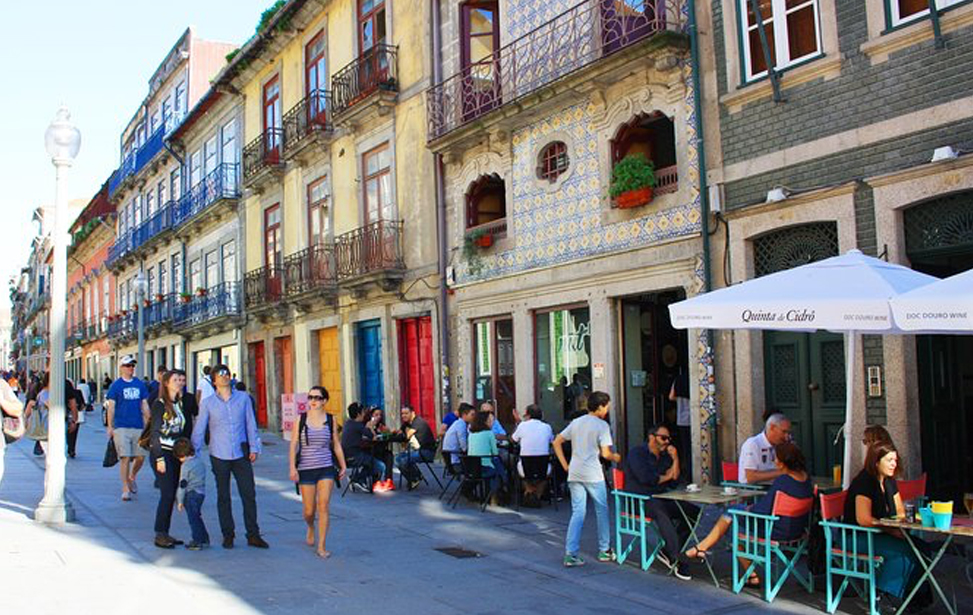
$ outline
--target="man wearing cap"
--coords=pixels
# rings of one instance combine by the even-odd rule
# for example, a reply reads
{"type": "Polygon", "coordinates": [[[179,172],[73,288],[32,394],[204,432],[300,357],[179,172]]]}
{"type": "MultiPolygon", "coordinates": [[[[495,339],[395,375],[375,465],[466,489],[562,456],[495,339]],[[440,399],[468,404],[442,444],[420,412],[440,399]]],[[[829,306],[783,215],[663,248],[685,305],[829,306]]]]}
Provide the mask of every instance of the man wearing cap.
{"type": "Polygon", "coordinates": [[[106,396],[107,433],[109,438],[114,438],[114,444],[120,461],[119,465],[122,484],[122,501],[129,501],[138,489],[136,481],[137,474],[141,468],[147,451],[138,445],[138,441],[145,424],[149,421],[148,389],[144,383],[134,375],[137,361],[132,355],[124,355],[120,362],[120,377],[112,383],[106,396]]]}
{"type": "Polygon", "coordinates": [[[250,398],[246,393],[234,390],[231,384],[231,372],[226,365],[216,365],[211,370],[216,392],[202,400],[192,436],[192,444],[197,451],[202,449],[208,427],[210,437],[208,447],[217,489],[217,508],[223,539],[222,545],[226,549],[234,548],[235,526],[231,506],[230,479],[232,473],[242,500],[248,545],[260,548],[269,548],[259,532],[255,494],[255,484],[252,466],[261,452],[262,447],[250,398]]]}

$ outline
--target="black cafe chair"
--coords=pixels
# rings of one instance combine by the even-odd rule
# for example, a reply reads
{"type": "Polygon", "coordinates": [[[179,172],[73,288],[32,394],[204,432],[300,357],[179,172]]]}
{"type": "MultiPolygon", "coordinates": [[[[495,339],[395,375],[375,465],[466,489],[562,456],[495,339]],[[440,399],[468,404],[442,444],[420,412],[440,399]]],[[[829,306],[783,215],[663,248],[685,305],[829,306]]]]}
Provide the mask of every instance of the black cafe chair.
{"type": "MultiPolygon", "coordinates": [[[[555,494],[555,487],[553,479],[553,471],[555,460],[549,455],[529,456],[522,456],[519,458],[523,468],[524,477],[520,478],[521,486],[517,490],[517,508],[519,510],[523,503],[523,494],[522,483],[529,481],[547,481],[546,497],[553,505],[556,511],[558,509],[555,494]]],[[[514,471],[519,477],[519,472],[515,466],[514,471]]]]}
{"type": "MultiPolygon", "coordinates": [[[[442,456],[444,464],[443,479],[448,481],[443,487],[439,497],[440,501],[446,495],[451,485],[458,479],[462,482],[463,473],[461,464],[454,464],[452,458],[454,454],[460,456],[464,454],[462,451],[450,451],[442,450],[442,456]]],[[[447,498],[447,502],[451,500],[451,498],[447,498]]]]}
{"type": "Polygon", "coordinates": [[[341,496],[343,498],[354,483],[359,485],[363,490],[373,494],[372,473],[372,466],[369,464],[364,464],[362,459],[351,459],[347,465],[348,473],[348,479],[342,491],[341,496]]]}
{"type": "Polygon", "coordinates": [[[468,490],[480,504],[480,511],[484,511],[494,492],[492,485],[492,478],[487,478],[483,476],[482,460],[490,457],[465,455],[461,457],[462,479],[459,487],[452,497],[452,507],[455,508],[461,494],[468,490]]]}

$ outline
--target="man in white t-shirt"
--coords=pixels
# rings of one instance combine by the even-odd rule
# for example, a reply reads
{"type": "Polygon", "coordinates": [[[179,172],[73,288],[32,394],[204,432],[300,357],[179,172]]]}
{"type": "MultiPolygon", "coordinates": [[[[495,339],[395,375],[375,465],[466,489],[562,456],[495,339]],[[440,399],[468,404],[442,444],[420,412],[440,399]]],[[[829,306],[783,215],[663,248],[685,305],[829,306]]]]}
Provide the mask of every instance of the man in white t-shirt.
{"type": "Polygon", "coordinates": [[[563,468],[568,474],[568,486],[571,496],[572,514],[567,531],[564,567],[582,566],[585,562],[579,555],[581,533],[586,513],[587,497],[594,501],[598,531],[599,562],[612,562],[617,557],[610,547],[610,534],[606,485],[600,458],[617,463],[621,463],[621,456],[610,449],[613,444],[610,428],[605,419],[609,411],[610,398],[607,393],[596,391],[588,397],[588,414],[572,421],[555,439],[553,444],[556,455],[563,468]],[[572,453],[569,465],[563,449],[564,441],[572,442],[572,453]]]}
{"type": "Polygon", "coordinates": [[[197,386],[196,394],[197,406],[200,407],[203,400],[215,394],[215,389],[212,382],[211,375],[211,367],[207,365],[203,369],[203,377],[199,379],[197,386]]]}
{"type": "Polygon", "coordinates": [[[790,440],[791,432],[791,422],[784,414],[776,413],[769,416],[763,431],[747,439],[741,448],[738,469],[740,482],[746,484],[769,482],[781,475],[782,471],[778,470],[775,463],[775,446],[790,440]]]}
{"type": "MultiPolygon", "coordinates": [[[[511,437],[512,440],[520,445],[520,457],[544,457],[549,458],[551,444],[554,439],[553,431],[550,425],[542,420],[543,415],[542,410],[537,404],[530,404],[525,411],[525,420],[519,424],[511,437]]],[[[526,480],[522,481],[524,489],[524,505],[530,507],[538,507],[547,485],[547,479],[542,480],[526,480]]],[[[518,460],[518,471],[521,477],[525,477],[522,460],[518,460]]],[[[547,472],[550,473],[550,464],[546,463],[547,472]]]]}

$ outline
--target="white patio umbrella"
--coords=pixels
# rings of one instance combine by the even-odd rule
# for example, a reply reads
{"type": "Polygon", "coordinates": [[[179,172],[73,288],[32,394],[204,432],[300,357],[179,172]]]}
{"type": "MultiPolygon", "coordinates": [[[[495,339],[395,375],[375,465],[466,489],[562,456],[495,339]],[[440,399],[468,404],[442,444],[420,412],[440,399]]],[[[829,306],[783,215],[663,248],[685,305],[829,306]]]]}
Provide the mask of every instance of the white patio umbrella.
{"type": "Polygon", "coordinates": [[[672,324],[676,328],[786,330],[808,332],[820,329],[844,333],[846,378],[846,410],[843,483],[846,489],[850,481],[849,471],[852,451],[850,429],[853,414],[855,363],[855,335],[859,333],[902,333],[891,317],[890,300],[895,296],[935,282],[937,278],[851,250],[845,254],[768,275],[694,297],[669,305],[672,324]]]}
{"type": "Polygon", "coordinates": [[[973,269],[972,269],[892,298],[891,306],[896,326],[904,330],[917,332],[932,331],[943,333],[973,333],[973,269]]]}

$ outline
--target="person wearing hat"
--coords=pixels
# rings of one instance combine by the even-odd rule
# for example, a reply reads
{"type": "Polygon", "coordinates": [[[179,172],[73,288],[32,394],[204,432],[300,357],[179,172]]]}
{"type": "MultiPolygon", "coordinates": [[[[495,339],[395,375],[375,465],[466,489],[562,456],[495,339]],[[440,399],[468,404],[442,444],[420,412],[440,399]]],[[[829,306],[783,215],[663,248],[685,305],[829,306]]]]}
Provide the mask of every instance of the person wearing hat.
{"type": "Polygon", "coordinates": [[[137,444],[143,429],[150,417],[147,386],[134,375],[137,362],[132,355],[124,355],[120,361],[120,377],[112,383],[108,390],[106,404],[107,433],[109,438],[113,438],[119,461],[120,474],[122,485],[122,501],[129,501],[138,490],[136,477],[143,464],[147,451],[137,444]]]}

